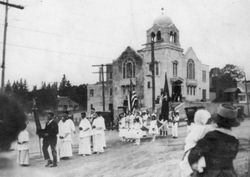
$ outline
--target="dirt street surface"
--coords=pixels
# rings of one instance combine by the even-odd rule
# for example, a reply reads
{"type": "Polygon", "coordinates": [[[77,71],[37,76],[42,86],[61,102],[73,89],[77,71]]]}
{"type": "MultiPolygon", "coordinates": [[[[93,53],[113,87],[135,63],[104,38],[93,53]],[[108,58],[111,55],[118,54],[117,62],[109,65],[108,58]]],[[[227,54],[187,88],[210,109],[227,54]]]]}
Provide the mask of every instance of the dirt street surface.
{"type": "MultiPolygon", "coordinates": [[[[103,154],[84,157],[78,156],[76,144],[74,147],[74,156],[68,160],[61,160],[58,164],[58,168],[44,168],[45,162],[42,157],[39,156],[39,153],[31,153],[31,164],[30,168],[35,170],[36,168],[43,170],[57,177],[169,177],[173,176],[174,177],[178,176],[178,164],[183,154],[184,139],[186,135],[186,126],[179,128],[179,139],[172,139],[170,136],[162,138],[158,138],[155,142],[151,142],[151,139],[147,138],[142,140],[142,144],[140,146],[136,146],[131,143],[124,143],[119,141],[118,132],[116,131],[106,131],[107,143],[108,147],[103,154]]],[[[250,121],[246,120],[241,125],[241,126],[233,130],[240,140],[240,150],[234,163],[238,174],[242,177],[246,175],[250,149],[249,141],[250,139],[250,121]]]]}

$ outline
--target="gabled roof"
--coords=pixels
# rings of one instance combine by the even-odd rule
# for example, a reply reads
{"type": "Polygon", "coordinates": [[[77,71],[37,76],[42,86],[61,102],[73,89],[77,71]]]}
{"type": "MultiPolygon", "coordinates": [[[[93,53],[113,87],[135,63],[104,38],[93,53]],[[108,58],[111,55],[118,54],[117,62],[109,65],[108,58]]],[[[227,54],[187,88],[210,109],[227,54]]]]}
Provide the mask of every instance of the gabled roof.
{"type": "Polygon", "coordinates": [[[57,98],[58,102],[58,105],[79,105],[79,104],[69,98],[65,96],[58,96],[57,98]]]}
{"type": "Polygon", "coordinates": [[[245,85],[245,81],[243,84],[243,82],[239,82],[238,81],[237,86],[241,91],[243,93],[245,93],[246,91],[246,85],[247,87],[247,92],[249,92],[250,92],[250,82],[247,82],[245,85]]]}
{"type": "Polygon", "coordinates": [[[125,59],[128,58],[134,59],[136,63],[140,63],[141,64],[143,60],[140,54],[138,53],[133,49],[129,46],[122,52],[122,54],[118,57],[117,61],[120,61],[125,59]]]}
{"type": "Polygon", "coordinates": [[[238,88],[228,88],[224,90],[224,93],[231,93],[240,92],[241,94],[241,90],[238,88]]]}

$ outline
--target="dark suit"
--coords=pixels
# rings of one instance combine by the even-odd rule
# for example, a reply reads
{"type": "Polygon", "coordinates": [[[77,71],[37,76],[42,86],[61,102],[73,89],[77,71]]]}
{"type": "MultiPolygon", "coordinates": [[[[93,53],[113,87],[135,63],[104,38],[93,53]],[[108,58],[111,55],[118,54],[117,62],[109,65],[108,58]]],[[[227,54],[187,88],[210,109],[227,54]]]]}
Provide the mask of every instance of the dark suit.
{"type": "Polygon", "coordinates": [[[206,134],[206,135],[203,139],[199,140],[197,144],[190,152],[188,159],[190,164],[197,162],[200,157],[204,155],[206,163],[206,167],[203,173],[196,176],[209,177],[235,177],[237,176],[234,169],[233,165],[233,161],[235,158],[238,152],[239,142],[236,138],[230,135],[223,133],[219,131],[215,130],[206,134]]]}
{"type": "Polygon", "coordinates": [[[48,151],[48,147],[50,146],[51,148],[53,159],[53,164],[56,164],[57,162],[57,156],[56,147],[57,141],[58,127],[57,123],[53,120],[51,122],[49,121],[47,122],[45,127],[43,131],[44,134],[43,139],[43,147],[42,147],[45,160],[49,160],[50,159],[48,151]],[[47,134],[47,136],[44,135],[47,134]]]}

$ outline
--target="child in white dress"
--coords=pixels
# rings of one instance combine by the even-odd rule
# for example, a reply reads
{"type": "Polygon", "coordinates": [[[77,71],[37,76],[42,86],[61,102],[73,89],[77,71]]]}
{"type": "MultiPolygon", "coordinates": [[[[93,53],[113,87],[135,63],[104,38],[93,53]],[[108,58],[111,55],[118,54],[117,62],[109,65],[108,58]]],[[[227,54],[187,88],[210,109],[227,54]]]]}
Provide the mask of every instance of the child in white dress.
{"type": "Polygon", "coordinates": [[[142,129],[141,131],[142,125],[140,121],[139,117],[136,117],[134,120],[133,130],[134,134],[135,142],[136,145],[140,145],[140,140],[142,136],[142,129]]]}
{"type": "Polygon", "coordinates": [[[158,136],[159,132],[157,124],[156,116],[157,115],[153,113],[151,116],[151,120],[149,130],[149,134],[153,136],[152,141],[153,143],[155,141],[156,137],[157,134],[158,136]]]}
{"type": "Polygon", "coordinates": [[[28,166],[29,164],[29,134],[26,128],[20,132],[17,139],[17,145],[18,157],[18,161],[19,165],[24,166],[28,166]]]}
{"type": "Polygon", "coordinates": [[[185,140],[184,155],[184,156],[180,164],[181,172],[181,176],[184,177],[188,177],[193,173],[193,169],[197,170],[198,172],[202,173],[204,168],[206,167],[206,165],[204,157],[201,157],[198,161],[198,162],[191,166],[190,165],[188,161],[188,156],[190,152],[191,149],[196,145],[198,141],[204,137],[208,132],[213,130],[215,129],[215,125],[209,125],[207,124],[209,119],[211,118],[211,114],[206,110],[199,110],[195,113],[194,118],[194,124],[190,127],[190,131],[185,140]]]}

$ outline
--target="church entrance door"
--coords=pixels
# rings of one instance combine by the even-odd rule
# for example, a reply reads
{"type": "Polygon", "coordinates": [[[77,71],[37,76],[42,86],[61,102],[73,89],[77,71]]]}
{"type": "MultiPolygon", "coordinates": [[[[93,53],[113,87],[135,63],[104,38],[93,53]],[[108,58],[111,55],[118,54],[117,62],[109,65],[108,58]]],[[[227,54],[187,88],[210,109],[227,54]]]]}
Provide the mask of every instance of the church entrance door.
{"type": "Polygon", "coordinates": [[[178,80],[172,83],[172,101],[177,102],[182,102],[182,100],[181,87],[182,81],[178,80]]]}

